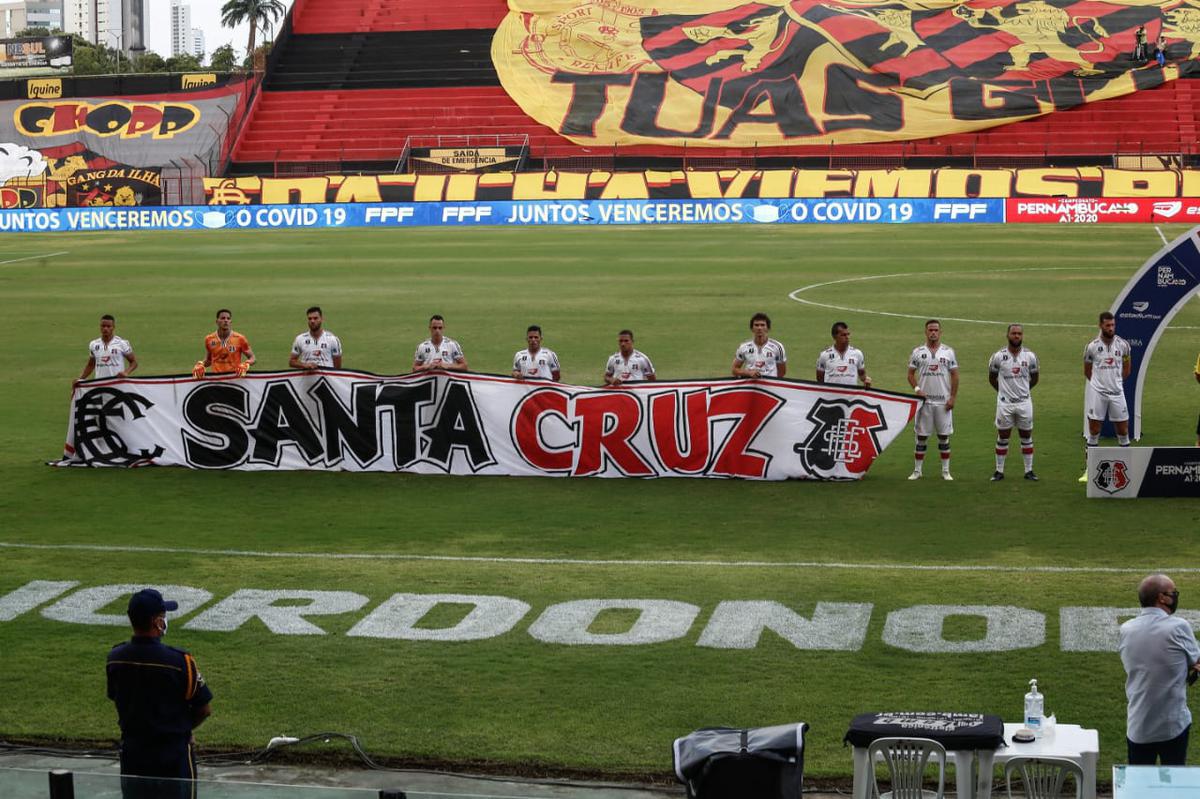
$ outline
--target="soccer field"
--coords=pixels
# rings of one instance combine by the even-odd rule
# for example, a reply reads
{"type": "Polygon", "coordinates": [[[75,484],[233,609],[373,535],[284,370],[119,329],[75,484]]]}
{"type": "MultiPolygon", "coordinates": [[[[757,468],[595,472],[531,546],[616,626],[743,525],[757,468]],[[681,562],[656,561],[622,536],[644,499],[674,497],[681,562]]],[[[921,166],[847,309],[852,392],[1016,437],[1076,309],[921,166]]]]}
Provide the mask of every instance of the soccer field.
{"type": "MultiPolygon", "coordinates": [[[[0,738],[111,742],[117,735],[114,710],[104,695],[104,655],[126,630],[95,623],[74,591],[121,584],[167,584],[197,588],[198,609],[172,620],[167,642],[193,651],[215,695],[213,718],[197,734],[202,750],[260,748],[275,734],[355,733],[370,753],[394,761],[633,775],[667,774],[672,738],[702,726],[810,722],[807,774],[849,778],[850,754],[839,742],[852,716],[870,710],[941,709],[997,713],[1017,721],[1028,679],[1036,676],[1058,721],[1100,728],[1101,774],[1124,757],[1124,674],[1093,608],[1131,608],[1140,576],[1160,567],[1177,579],[1184,610],[1200,606],[1200,504],[1189,500],[1087,501],[1081,484],[1082,347],[1095,335],[1095,319],[1163,240],[1150,226],[760,226],[667,228],[148,233],[7,236],[0,247],[0,276],[14,350],[0,393],[0,738]],[[725,376],[753,312],[767,311],[789,355],[789,377],[808,380],[834,320],[847,321],[878,388],[906,391],[906,357],[923,339],[924,318],[937,316],[961,363],[952,482],[905,480],[912,467],[912,433],[903,433],[860,483],[462,478],[403,475],[52,469],[42,464],[61,453],[71,379],[79,374],[102,313],[111,313],[139,356],[139,376],[189,373],[218,307],[229,307],[265,370],[280,369],[312,303],[345,344],[345,367],[383,374],[406,372],[430,314],[440,312],[477,372],[507,373],[529,323],[539,323],[569,383],[597,385],[619,329],[629,326],[663,378],[725,376]],[[1037,483],[1023,482],[1014,446],[1005,483],[991,484],[994,398],[985,366],[1016,320],[1043,364],[1034,399],[1037,483]],[[362,623],[394,595],[452,595],[410,626],[428,641],[364,635],[362,623]],[[242,588],[284,609],[322,597],[324,615],[225,618],[225,630],[188,624],[242,588]],[[470,620],[468,597],[494,597],[491,634],[472,640],[438,640],[438,632],[470,620]],[[2,597],[34,580],[75,584],[29,611],[6,616],[2,597]],[[794,612],[786,632],[755,629],[755,619],[785,617],[794,612]]],[[[1200,390],[1191,373],[1200,345],[1200,301],[1181,311],[1159,344],[1146,383],[1143,444],[1193,444],[1200,390]]],[[[102,610],[120,623],[121,600],[102,610]]]]}

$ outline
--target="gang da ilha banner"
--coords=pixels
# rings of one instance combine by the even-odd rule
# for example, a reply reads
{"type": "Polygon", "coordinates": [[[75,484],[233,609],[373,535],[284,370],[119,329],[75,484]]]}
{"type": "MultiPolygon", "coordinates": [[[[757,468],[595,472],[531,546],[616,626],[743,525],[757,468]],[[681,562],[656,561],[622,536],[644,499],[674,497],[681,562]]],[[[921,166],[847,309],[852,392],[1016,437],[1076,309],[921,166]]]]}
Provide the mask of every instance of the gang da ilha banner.
{"type": "Polygon", "coordinates": [[[911,396],[785,380],[687,380],[601,389],[487,375],[409,375],[394,377],[344,372],[250,374],[243,378],[154,378],[88,381],[75,388],[62,465],[126,467],[167,464],[199,469],[388,471],[472,475],[642,477],[735,477],[753,479],[859,479],[914,416],[920,400],[911,396]]]}

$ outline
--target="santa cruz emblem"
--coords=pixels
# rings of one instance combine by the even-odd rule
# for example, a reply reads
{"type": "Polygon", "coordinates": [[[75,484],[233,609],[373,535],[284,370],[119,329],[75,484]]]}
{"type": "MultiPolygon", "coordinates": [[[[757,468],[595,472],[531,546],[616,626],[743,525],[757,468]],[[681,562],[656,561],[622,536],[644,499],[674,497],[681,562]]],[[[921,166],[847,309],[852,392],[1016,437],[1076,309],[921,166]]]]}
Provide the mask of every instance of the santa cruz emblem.
{"type": "Polygon", "coordinates": [[[1125,488],[1130,483],[1127,471],[1127,464],[1123,461],[1112,461],[1107,460],[1099,462],[1093,481],[1096,486],[1107,493],[1113,494],[1125,488]]]}
{"type": "Polygon", "coordinates": [[[76,403],[74,419],[74,445],[77,457],[84,462],[102,465],[129,466],[157,458],[164,453],[164,449],[156,445],[153,449],[141,448],[136,453],[131,451],[121,435],[113,429],[112,421],[130,422],[145,417],[144,411],[154,404],[140,395],[110,387],[99,387],[84,393],[76,403]]]}
{"type": "Polygon", "coordinates": [[[795,444],[793,448],[800,456],[805,469],[822,478],[851,477],[865,472],[881,451],[878,434],[888,427],[881,407],[861,400],[822,399],[816,402],[807,414],[807,419],[815,424],[803,442],[795,444]]]}

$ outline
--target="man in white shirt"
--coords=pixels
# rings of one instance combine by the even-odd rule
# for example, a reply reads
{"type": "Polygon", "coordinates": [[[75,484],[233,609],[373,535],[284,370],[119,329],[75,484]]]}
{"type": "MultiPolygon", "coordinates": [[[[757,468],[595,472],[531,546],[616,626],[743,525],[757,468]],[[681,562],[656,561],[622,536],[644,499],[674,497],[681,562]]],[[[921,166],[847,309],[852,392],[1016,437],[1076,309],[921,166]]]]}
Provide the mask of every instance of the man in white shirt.
{"type": "Polygon", "coordinates": [[[342,365],[342,347],[339,337],[323,329],[323,312],[319,306],[314,306],[307,309],[308,331],[297,336],[294,341],[289,360],[290,368],[312,371],[324,368],[340,369],[342,365]]]}
{"type": "Polygon", "coordinates": [[[625,329],[618,333],[618,351],[608,358],[604,375],[604,384],[615,387],[627,383],[654,381],[656,377],[653,365],[648,356],[633,347],[634,338],[631,330],[625,329]]]}
{"type": "Polygon", "coordinates": [[[739,346],[732,364],[732,376],[747,378],[772,377],[785,377],[787,369],[785,348],[779,341],[769,337],[771,326],[770,317],[760,312],[751,316],[750,327],[754,337],[739,346]]]}
{"type": "Polygon", "coordinates": [[[108,314],[101,316],[100,325],[101,336],[91,341],[88,346],[89,356],[81,375],[73,383],[77,383],[88,378],[94,370],[96,378],[126,377],[138,367],[137,359],[129,342],[115,334],[115,318],[108,314]]]}
{"type": "Polygon", "coordinates": [[[444,336],[444,318],[436,314],[430,317],[429,325],[430,337],[417,346],[411,371],[416,372],[432,370],[467,371],[468,367],[463,350],[456,340],[444,336]]]}
{"type": "Polygon", "coordinates": [[[1003,481],[1005,462],[1012,430],[1015,424],[1019,432],[1025,479],[1033,481],[1039,480],[1033,469],[1033,441],[1032,437],[1033,409],[1030,392],[1039,382],[1039,366],[1036,354],[1023,347],[1023,325],[1009,324],[1007,334],[1007,346],[993,354],[989,362],[989,382],[997,392],[995,467],[991,481],[1003,481]]]}
{"type": "Polygon", "coordinates": [[[850,332],[846,323],[838,321],[830,328],[834,344],[820,353],[816,365],[816,378],[817,382],[830,384],[856,386],[861,378],[863,387],[871,388],[872,382],[866,371],[864,354],[857,348],[850,346],[850,332]]]}
{"type": "Polygon", "coordinates": [[[1174,615],[1178,606],[1179,593],[1173,581],[1165,574],[1151,574],[1137,588],[1141,613],[1120,626],[1118,650],[1126,672],[1127,720],[1127,752],[1129,765],[1155,765],[1160,759],[1163,766],[1185,765],[1191,717],[1187,702],[1186,687],[1200,669],[1200,651],[1190,622],[1174,615]]]}
{"type": "Polygon", "coordinates": [[[926,343],[913,350],[909,361],[908,382],[924,400],[917,414],[915,424],[916,441],[914,470],[908,480],[921,480],[924,459],[927,449],[927,439],[931,432],[936,433],[944,480],[951,481],[950,465],[951,451],[949,438],[953,431],[952,411],[955,405],[959,382],[958,367],[954,350],[940,342],[941,329],[939,320],[931,319],[925,325],[926,343]]]}
{"type": "Polygon", "coordinates": [[[518,380],[535,379],[551,380],[557,382],[560,378],[560,368],[557,356],[553,351],[541,346],[542,332],[539,325],[530,325],[527,329],[527,348],[514,354],[512,376],[518,380]]]}
{"type": "MultiPolygon", "coordinates": [[[[1088,426],[1086,448],[1096,447],[1105,417],[1113,423],[1119,446],[1130,447],[1128,428],[1129,416],[1123,383],[1131,371],[1131,348],[1127,341],[1115,334],[1115,317],[1108,311],[1099,314],[1099,335],[1085,346],[1083,372],[1087,384],[1085,390],[1085,410],[1088,426]]],[[[1087,469],[1078,482],[1088,482],[1087,469]]]]}

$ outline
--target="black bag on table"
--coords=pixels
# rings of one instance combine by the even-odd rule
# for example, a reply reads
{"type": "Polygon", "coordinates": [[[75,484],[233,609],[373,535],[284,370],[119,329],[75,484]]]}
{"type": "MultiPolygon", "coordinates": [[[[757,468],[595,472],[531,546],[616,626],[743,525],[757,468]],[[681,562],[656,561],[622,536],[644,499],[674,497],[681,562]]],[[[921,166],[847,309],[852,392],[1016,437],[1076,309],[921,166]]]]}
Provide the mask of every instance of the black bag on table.
{"type": "Polygon", "coordinates": [[[689,799],[798,799],[802,794],[804,735],[809,727],[805,722],[770,727],[746,729],[726,728],[705,728],[675,740],[673,747],[675,772],[678,780],[685,785],[689,799]]]}
{"type": "Polygon", "coordinates": [[[1004,745],[1004,721],[997,715],[942,712],[905,712],[870,713],[860,714],[853,719],[843,741],[857,747],[867,748],[875,739],[892,737],[932,739],[942,744],[947,751],[996,749],[1004,745]]]}

